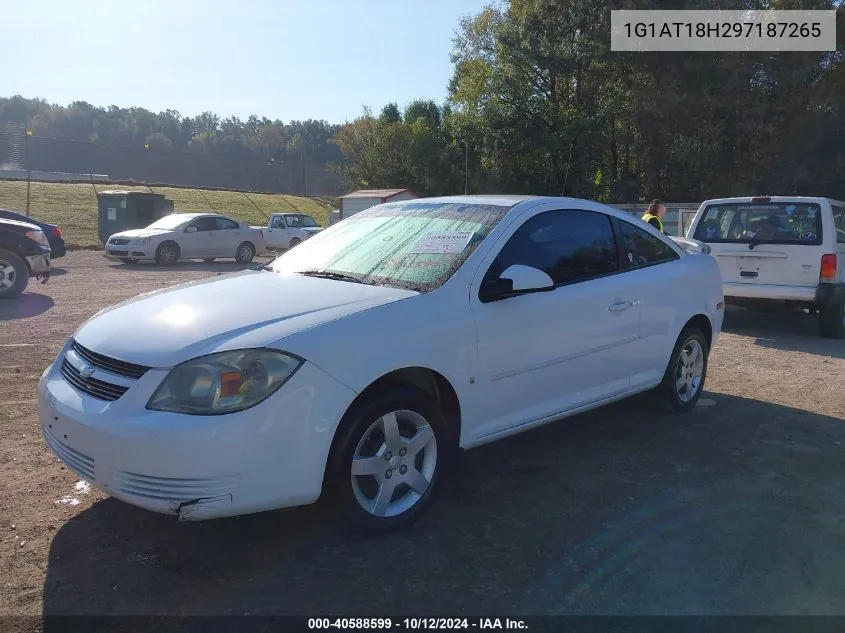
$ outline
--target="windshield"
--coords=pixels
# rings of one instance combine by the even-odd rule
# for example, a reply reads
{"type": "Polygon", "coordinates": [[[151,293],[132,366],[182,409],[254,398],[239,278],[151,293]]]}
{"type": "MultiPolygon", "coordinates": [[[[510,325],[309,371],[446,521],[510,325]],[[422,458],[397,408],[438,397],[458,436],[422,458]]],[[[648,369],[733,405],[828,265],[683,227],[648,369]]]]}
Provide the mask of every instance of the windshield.
{"type": "Polygon", "coordinates": [[[414,202],[385,203],[368,209],[322,231],[275,260],[269,266],[279,274],[294,274],[312,271],[328,271],[354,277],[366,283],[428,292],[444,284],[465,261],[508,211],[507,207],[451,203],[443,204],[414,202]]]}
{"type": "Polygon", "coordinates": [[[314,227],[318,227],[319,225],[313,218],[307,215],[288,215],[286,217],[288,226],[293,228],[314,227]]]}
{"type": "Polygon", "coordinates": [[[192,218],[186,217],[181,214],[170,214],[172,215],[165,216],[161,218],[147,227],[149,229],[175,230],[186,223],[192,218]]]}
{"type": "Polygon", "coordinates": [[[822,230],[820,206],[814,203],[769,202],[771,203],[727,203],[708,206],[696,228],[693,238],[699,241],[713,243],[768,243],[818,245],[822,243],[822,230]]]}

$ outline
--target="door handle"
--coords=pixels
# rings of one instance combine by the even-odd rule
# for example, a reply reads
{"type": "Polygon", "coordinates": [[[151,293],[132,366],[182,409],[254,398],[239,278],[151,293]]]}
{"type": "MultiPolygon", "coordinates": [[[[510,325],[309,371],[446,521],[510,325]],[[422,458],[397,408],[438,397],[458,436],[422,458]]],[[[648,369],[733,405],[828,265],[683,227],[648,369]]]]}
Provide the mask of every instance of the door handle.
{"type": "Polygon", "coordinates": [[[611,304],[608,309],[614,312],[619,312],[630,309],[634,305],[630,302],[616,302],[618,303],[611,304]]]}

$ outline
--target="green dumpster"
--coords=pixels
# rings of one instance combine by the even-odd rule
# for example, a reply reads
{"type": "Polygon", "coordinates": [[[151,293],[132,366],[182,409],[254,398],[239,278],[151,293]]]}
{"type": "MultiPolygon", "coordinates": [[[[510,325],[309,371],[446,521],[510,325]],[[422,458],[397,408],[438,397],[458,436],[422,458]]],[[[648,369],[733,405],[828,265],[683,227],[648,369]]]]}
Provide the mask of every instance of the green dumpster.
{"type": "Polygon", "coordinates": [[[168,200],[164,195],[146,192],[109,190],[98,193],[98,235],[101,242],[105,244],[110,236],[121,231],[146,227],[160,218],[173,213],[175,208],[172,200],[168,200]]]}

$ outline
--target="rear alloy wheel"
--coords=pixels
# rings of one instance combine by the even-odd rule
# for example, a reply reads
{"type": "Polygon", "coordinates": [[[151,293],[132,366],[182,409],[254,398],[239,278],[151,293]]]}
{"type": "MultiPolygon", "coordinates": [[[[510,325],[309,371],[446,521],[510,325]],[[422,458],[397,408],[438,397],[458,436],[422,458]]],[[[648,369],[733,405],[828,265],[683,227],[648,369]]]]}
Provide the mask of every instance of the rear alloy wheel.
{"type": "Polygon", "coordinates": [[[0,249],[0,299],[5,299],[14,298],[20,296],[28,285],[29,275],[29,269],[25,261],[15,253],[4,249],[0,249]]]}
{"type": "Polygon", "coordinates": [[[328,482],[352,528],[369,533],[379,533],[399,528],[416,519],[433,499],[442,465],[449,452],[449,437],[446,419],[435,402],[424,392],[408,387],[398,387],[375,396],[344,420],[333,457],[333,471],[328,482]]]}
{"type": "Polygon", "coordinates": [[[239,245],[236,251],[235,258],[236,262],[244,264],[245,263],[250,263],[253,259],[255,255],[255,248],[250,242],[244,242],[239,245]]]}
{"type": "Polygon", "coordinates": [[[171,265],[176,263],[179,258],[179,250],[177,245],[172,242],[165,242],[157,248],[155,256],[155,262],[159,265],[171,265]]]}
{"type": "Polygon", "coordinates": [[[819,312],[819,323],[820,335],[825,338],[840,339],[845,337],[845,300],[822,305],[819,312]]]}
{"type": "Polygon", "coordinates": [[[703,391],[705,382],[708,363],[708,344],[703,334],[697,327],[687,327],[680,335],[673,352],[662,382],[658,389],[661,401],[673,412],[686,412],[694,408],[703,391]]]}

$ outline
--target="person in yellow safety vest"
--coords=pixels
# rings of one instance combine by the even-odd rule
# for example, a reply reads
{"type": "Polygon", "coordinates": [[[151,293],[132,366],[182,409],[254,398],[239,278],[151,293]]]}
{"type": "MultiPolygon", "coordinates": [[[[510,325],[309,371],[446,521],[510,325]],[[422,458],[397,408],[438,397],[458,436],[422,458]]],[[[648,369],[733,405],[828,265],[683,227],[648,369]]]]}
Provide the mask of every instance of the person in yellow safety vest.
{"type": "Polygon", "coordinates": [[[661,200],[655,199],[649,205],[646,212],[642,217],[642,219],[650,224],[666,235],[668,235],[664,228],[662,221],[666,214],[667,210],[665,205],[661,200]]]}

